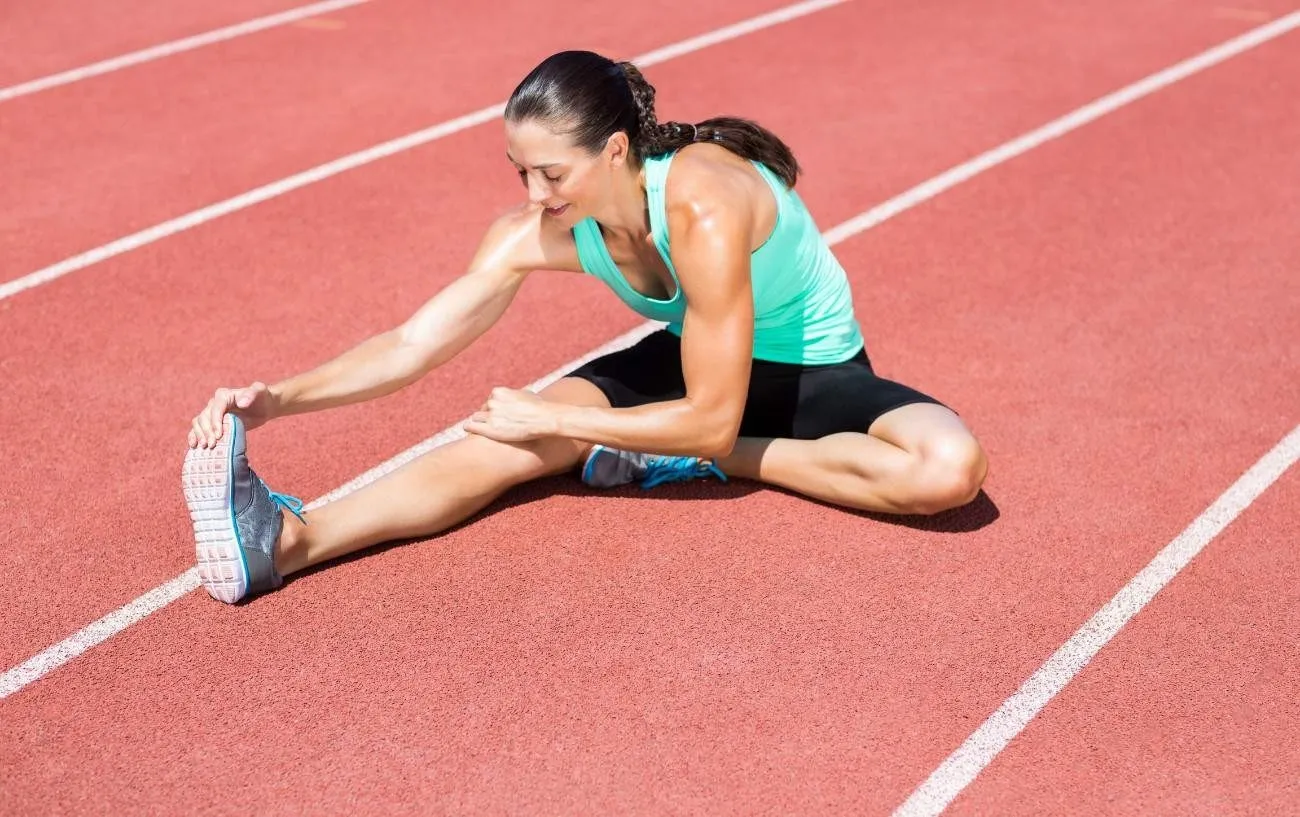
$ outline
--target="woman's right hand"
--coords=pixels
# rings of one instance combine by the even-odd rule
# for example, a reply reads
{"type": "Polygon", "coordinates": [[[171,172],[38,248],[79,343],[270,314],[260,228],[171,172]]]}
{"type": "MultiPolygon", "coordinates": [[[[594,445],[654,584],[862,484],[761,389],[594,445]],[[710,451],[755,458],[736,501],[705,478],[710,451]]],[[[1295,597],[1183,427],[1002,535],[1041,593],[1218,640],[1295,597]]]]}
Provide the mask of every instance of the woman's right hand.
{"type": "Polygon", "coordinates": [[[228,413],[237,414],[243,421],[246,429],[253,429],[276,417],[275,398],[264,383],[256,382],[249,386],[235,389],[218,388],[205,408],[194,417],[188,439],[189,448],[213,447],[222,434],[224,415],[228,413]]]}

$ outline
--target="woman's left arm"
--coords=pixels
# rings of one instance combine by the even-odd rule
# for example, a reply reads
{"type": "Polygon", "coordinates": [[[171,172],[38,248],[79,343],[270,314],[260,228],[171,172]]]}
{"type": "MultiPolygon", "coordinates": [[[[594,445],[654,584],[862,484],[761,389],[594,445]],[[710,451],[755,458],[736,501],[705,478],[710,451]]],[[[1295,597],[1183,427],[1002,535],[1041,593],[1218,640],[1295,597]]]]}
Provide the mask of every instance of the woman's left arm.
{"type": "Polygon", "coordinates": [[[685,398],[620,409],[565,407],[559,414],[559,435],[629,450],[713,457],[728,455],[735,443],[746,401],[753,349],[754,313],[750,271],[751,215],[743,199],[730,203],[711,190],[709,196],[680,208],[672,233],[674,263],[687,305],[682,327],[681,360],[686,389],[685,398]]]}
{"type": "Polygon", "coordinates": [[[688,302],[682,326],[681,361],[686,389],[686,397],[627,408],[583,407],[543,402],[533,395],[505,389],[498,389],[467,429],[502,439],[523,439],[554,435],[635,451],[707,457],[723,457],[734,447],[746,401],[753,348],[754,314],[750,267],[754,214],[743,184],[710,174],[696,181],[685,178],[667,213],[677,279],[688,302]],[[543,415],[550,435],[526,428],[516,437],[503,427],[498,435],[489,426],[494,409],[505,415],[518,413],[543,415]],[[521,401],[532,405],[504,405],[521,401]]]}

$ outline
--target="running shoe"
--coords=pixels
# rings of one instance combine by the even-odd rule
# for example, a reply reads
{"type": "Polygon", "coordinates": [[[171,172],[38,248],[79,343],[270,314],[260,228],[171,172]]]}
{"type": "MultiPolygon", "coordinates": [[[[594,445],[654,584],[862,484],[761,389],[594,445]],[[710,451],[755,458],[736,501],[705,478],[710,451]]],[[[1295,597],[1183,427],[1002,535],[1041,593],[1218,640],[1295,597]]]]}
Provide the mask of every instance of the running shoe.
{"type": "Polygon", "coordinates": [[[604,488],[619,486],[640,480],[642,488],[649,489],[661,484],[671,482],[681,482],[713,476],[725,482],[728,478],[711,460],[690,456],[667,456],[628,451],[596,445],[588,456],[581,474],[582,481],[591,487],[604,488]]]}
{"type": "Polygon", "coordinates": [[[198,574],[204,587],[213,598],[232,604],[247,596],[279,588],[284,581],[274,567],[274,550],[283,526],[282,507],[303,521],[301,501],[269,490],[247,463],[245,426],[236,415],[226,414],[222,436],[214,447],[188,449],[183,466],[182,485],[194,529],[198,574]]]}

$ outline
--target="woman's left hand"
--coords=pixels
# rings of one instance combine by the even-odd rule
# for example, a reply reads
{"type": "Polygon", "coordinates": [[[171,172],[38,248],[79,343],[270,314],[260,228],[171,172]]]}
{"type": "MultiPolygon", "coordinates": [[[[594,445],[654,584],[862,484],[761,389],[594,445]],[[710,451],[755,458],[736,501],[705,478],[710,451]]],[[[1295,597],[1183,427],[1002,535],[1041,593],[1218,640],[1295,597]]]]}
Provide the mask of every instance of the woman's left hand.
{"type": "Polygon", "coordinates": [[[503,442],[522,442],[556,435],[558,431],[558,414],[559,404],[547,401],[529,391],[498,387],[493,390],[481,409],[473,414],[464,425],[465,431],[503,442]]]}

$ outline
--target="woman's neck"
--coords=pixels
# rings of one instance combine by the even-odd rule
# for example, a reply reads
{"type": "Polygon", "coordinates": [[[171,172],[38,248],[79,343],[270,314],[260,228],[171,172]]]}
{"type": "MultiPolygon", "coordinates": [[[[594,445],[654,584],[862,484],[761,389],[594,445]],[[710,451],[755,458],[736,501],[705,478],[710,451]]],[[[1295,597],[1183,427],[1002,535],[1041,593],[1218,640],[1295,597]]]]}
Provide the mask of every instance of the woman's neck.
{"type": "Polygon", "coordinates": [[[650,226],[645,187],[644,168],[624,174],[619,174],[615,179],[609,204],[595,215],[595,219],[607,232],[611,232],[635,241],[646,239],[650,233],[650,226]]]}

